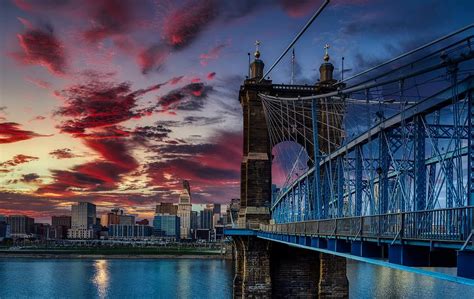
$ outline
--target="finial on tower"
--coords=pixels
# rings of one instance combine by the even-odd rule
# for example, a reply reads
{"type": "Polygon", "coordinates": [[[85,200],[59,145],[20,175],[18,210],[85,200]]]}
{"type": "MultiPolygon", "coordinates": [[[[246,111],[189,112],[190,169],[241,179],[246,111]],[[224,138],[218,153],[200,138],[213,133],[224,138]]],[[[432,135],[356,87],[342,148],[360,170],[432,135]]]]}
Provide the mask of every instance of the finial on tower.
{"type": "Polygon", "coordinates": [[[330,47],[330,45],[329,44],[325,44],[324,48],[325,50],[324,61],[328,62],[330,58],[329,53],[328,55],[328,50],[330,47]]]}
{"type": "Polygon", "coordinates": [[[256,40],[255,44],[256,48],[256,50],[254,54],[254,57],[257,59],[259,59],[260,55],[259,47],[261,43],[259,40],[256,40]]]}

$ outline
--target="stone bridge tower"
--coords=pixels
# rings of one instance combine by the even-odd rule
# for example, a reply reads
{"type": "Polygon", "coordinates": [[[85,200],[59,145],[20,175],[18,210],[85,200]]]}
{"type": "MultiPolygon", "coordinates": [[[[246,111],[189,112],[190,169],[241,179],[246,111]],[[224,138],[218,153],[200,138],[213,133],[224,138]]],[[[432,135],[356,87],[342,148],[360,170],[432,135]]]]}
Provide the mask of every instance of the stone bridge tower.
{"type": "MultiPolygon", "coordinates": [[[[346,276],[346,262],[344,258],[291,247],[274,243],[252,236],[233,236],[235,252],[234,298],[267,298],[271,297],[280,298],[348,298],[348,284],[346,276]]],[[[271,168],[272,150],[262,102],[258,95],[260,93],[289,97],[306,96],[324,93],[334,90],[332,86],[335,81],[332,76],[334,67],[328,62],[329,58],[326,53],[325,60],[320,69],[321,77],[320,82],[313,86],[272,84],[272,81],[263,78],[264,70],[264,64],[260,57],[257,41],[257,49],[254,55],[255,59],[250,66],[250,78],[246,79],[239,92],[239,98],[243,111],[243,129],[244,133],[243,152],[243,158],[241,166],[241,204],[238,220],[238,228],[258,229],[260,224],[268,224],[270,220],[271,188],[271,168]]]]}

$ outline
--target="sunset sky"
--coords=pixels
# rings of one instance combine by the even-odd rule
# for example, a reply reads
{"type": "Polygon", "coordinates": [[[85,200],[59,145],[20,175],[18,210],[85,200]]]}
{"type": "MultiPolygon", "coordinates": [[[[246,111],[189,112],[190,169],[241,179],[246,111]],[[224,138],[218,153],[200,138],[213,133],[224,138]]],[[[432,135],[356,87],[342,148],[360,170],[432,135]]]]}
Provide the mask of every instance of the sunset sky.
{"type": "MultiPolygon", "coordinates": [[[[96,203],[101,211],[120,206],[142,218],[150,217],[157,201],[176,201],[183,179],[190,180],[194,203],[227,202],[239,196],[242,124],[238,90],[247,73],[247,52],[253,52],[255,40],[261,40],[262,57],[268,68],[320,4],[320,0],[211,0],[189,1],[154,0],[14,0],[1,0],[0,5],[0,68],[0,214],[26,214],[45,221],[53,214],[69,213],[71,202],[86,200],[96,203]]],[[[322,61],[324,44],[331,44],[330,53],[338,77],[341,56],[345,57],[346,67],[354,73],[471,23],[474,19],[474,1],[448,1],[334,0],[296,46],[296,84],[314,84],[319,75],[315,72],[322,61]]],[[[289,55],[270,75],[274,83],[290,83],[290,59],[289,55]]]]}

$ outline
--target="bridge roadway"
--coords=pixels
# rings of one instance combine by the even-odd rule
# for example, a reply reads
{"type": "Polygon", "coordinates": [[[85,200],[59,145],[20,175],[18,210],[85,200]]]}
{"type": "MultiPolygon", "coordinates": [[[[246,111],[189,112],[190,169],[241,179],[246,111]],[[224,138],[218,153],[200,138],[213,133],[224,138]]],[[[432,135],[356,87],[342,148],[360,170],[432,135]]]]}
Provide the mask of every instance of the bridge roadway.
{"type": "Polygon", "coordinates": [[[316,220],[287,223],[262,225],[256,227],[225,229],[226,236],[255,236],[259,238],[292,246],[334,255],[378,265],[416,273],[455,282],[474,286],[474,245],[473,234],[474,230],[470,231],[474,217],[474,206],[456,208],[377,215],[316,220]],[[457,276],[418,268],[417,267],[457,267],[457,276]],[[428,227],[425,223],[431,223],[428,227]]]}

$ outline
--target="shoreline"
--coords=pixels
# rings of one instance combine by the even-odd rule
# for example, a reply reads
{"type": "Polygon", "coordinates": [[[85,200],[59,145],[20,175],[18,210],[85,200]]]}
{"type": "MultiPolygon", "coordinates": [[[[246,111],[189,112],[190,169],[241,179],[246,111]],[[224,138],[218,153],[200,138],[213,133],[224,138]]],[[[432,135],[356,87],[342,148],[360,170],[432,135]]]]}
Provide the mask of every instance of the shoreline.
{"type": "Polygon", "coordinates": [[[39,259],[43,258],[52,259],[207,259],[211,260],[212,259],[229,260],[225,255],[215,254],[205,254],[201,255],[197,254],[78,254],[70,253],[72,254],[65,253],[61,254],[45,253],[33,254],[35,253],[0,253],[0,259],[11,258],[18,258],[39,259]]]}

